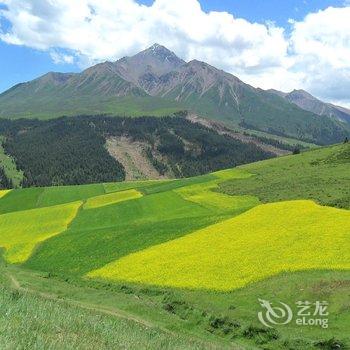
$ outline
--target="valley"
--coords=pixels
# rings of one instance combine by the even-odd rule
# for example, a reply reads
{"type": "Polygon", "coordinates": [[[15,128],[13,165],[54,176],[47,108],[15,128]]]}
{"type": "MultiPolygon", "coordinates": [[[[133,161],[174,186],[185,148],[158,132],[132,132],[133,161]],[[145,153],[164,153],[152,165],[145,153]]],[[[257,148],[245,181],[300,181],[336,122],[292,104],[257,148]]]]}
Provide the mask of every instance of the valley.
{"type": "Polygon", "coordinates": [[[350,350],[350,0],[279,1],[151,0],[0,0],[0,350],[350,350]]]}
{"type": "Polygon", "coordinates": [[[0,214],[1,234],[0,245],[3,249],[0,279],[2,283],[0,298],[5,301],[0,308],[9,316],[1,322],[1,327],[14,331],[0,333],[0,340],[15,346],[65,347],[74,343],[79,348],[124,346],[131,349],[147,346],[153,349],[319,349],[346,348],[350,343],[347,332],[349,317],[346,295],[349,289],[349,244],[350,220],[349,165],[350,145],[346,143],[309,150],[187,178],[100,183],[72,186],[26,188],[0,192],[0,214]],[[293,307],[300,300],[326,300],[329,304],[328,329],[317,326],[299,326],[293,322],[268,328],[260,323],[257,316],[260,309],[259,299],[275,302],[281,301],[293,307]],[[31,314],[28,329],[24,327],[23,309],[31,314]],[[35,327],[37,338],[29,334],[35,327]],[[104,344],[99,343],[104,333],[104,344]],[[67,331],[67,337],[60,336],[67,331]]]}

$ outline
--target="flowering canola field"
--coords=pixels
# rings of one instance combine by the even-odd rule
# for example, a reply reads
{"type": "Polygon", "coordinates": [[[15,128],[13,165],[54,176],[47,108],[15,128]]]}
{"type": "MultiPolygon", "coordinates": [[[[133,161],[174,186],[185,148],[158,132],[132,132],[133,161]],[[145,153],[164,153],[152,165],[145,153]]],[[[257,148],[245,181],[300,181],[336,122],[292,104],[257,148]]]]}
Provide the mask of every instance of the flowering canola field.
{"type": "Polygon", "coordinates": [[[285,271],[295,271],[313,269],[350,269],[350,211],[321,206],[309,200],[296,200],[260,205],[238,216],[210,226],[180,238],[131,254],[87,274],[87,277],[149,284],[159,286],[227,291],[242,287],[248,284],[285,271]]]}
{"type": "Polygon", "coordinates": [[[119,192],[111,193],[94,197],[87,199],[86,203],[84,205],[84,209],[90,209],[97,208],[125,201],[142,197],[142,194],[138,191],[134,189],[119,192]]]}
{"type": "Polygon", "coordinates": [[[17,212],[0,215],[0,247],[5,248],[5,252],[4,257],[7,262],[12,263],[21,263],[25,261],[29,258],[37,244],[44,241],[53,236],[58,234],[66,229],[68,224],[74,219],[82,202],[73,202],[73,203],[17,212]]]}
{"type": "Polygon", "coordinates": [[[10,193],[10,190],[0,190],[0,198],[4,197],[9,191],[10,193]]]}

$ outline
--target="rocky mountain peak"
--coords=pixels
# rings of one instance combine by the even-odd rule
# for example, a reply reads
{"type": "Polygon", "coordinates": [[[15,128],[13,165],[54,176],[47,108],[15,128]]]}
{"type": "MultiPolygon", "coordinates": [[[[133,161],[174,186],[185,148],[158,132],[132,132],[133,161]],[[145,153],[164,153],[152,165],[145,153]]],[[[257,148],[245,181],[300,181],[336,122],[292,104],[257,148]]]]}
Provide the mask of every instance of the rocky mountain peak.
{"type": "Polygon", "coordinates": [[[115,63],[116,68],[121,77],[138,85],[148,92],[157,84],[157,79],[161,76],[170,72],[185,64],[183,60],[178,57],[171,51],[165,47],[159,44],[155,44],[150,47],[143,51],[142,51],[135,55],[130,57],[125,57],[115,63]]]}
{"type": "Polygon", "coordinates": [[[178,57],[175,53],[166,48],[166,47],[156,43],[150,47],[143,51],[142,51],[134,57],[138,56],[152,58],[162,62],[167,62],[172,65],[173,69],[185,63],[185,61],[184,61],[178,57]]]}
{"type": "Polygon", "coordinates": [[[301,98],[308,98],[315,99],[311,94],[304,90],[300,89],[295,89],[287,95],[301,98]]]}

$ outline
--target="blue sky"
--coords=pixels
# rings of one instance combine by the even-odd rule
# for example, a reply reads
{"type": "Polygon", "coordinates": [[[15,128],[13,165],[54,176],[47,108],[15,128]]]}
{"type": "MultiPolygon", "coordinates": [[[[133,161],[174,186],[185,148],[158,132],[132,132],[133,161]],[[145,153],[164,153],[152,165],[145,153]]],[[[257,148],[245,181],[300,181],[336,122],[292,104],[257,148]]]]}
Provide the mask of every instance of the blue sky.
{"type": "MultiPolygon", "coordinates": [[[[178,0],[179,13],[172,0],[157,0],[158,6],[164,14],[172,16],[173,23],[168,28],[166,23],[158,24],[156,16],[150,19],[147,28],[150,32],[140,39],[143,30],[130,35],[130,40],[119,41],[122,29],[113,28],[113,41],[109,40],[109,26],[102,30],[93,26],[81,34],[82,38],[69,38],[66,33],[57,33],[57,37],[67,35],[62,39],[55,39],[56,32],[55,21],[64,21],[60,28],[69,27],[73,37],[86,22],[74,24],[67,12],[79,12],[76,3],[66,0],[58,0],[56,8],[47,0],[40,1],[28,0],[32,7],[26,7],[27,14],[38,16],[42,22],[39,27],[29,21],[25,23],[19,17],[23,4],[20,0],[8,0],[8,11],[0,17],[1,32],[0,37],[0,92],[4,91],[15,84],[33,79],[49,71],[77,72],[91,64],[105,60],[114,60],[124,55],[132,54],[154,42],[159,42],[173,50],[184,59],[200,59],[232,73],[255,86],[291,89],[292,87],[308,89],[320,97],[333,101],[343,101],[350,105],[350,99],[346,95],[348,90],[350,77],[350,68],[341,59],[350,47],[347,43],[350,38],[343,33],[348,31],[347,16],[341,12],[346,3],[350,6],[348,0],[217,0],[199,0],[202,11],[196,7],[198,0],[178,0]],[[202,22],[197,26],[203,26],[203,38],[194,21],[193,28],[180,28],[178,33],[174,33],[174,26],[186,24],[186,12],[195,20],[202,16],[202,22]],[[320,57],[309,50],[313,47],[318,51],[324,50],[323,56],[329,56],[320,67],[320,74],[314,70],[320,57]],[[95,28],[100,30],[93,48],[86,37],[94,33],[95,28]],[[333,77],[338,73],[345,82],[339,89],[333,77]],[[206,18],[205,14],[210,11],[221,12],[220,20],[214,16],[206,18]],[[227,12],[233,15],[226,26],[220,25],[228,19],[222,12],[227,12]],[[310,20],[304,20],[309,13],[321,13],[310,20]],[[319,88],[321,84],[329,84],[329,90],[319,88]],[[331,6],[339,9],[337,13],[327,10],[331,6]],[[246,20],[246,24],[235,21],[238,17],[246,20]],[[315,81],[309,80],[310,71],[315,76],[315,81]],[[216,40],[215,32],[222,32],[221,37],[216,40]],[[290,23],[290,19],[301,23],[297,26],[290,23]],[[338,56],[331,51],[339,46],[338,56]],[[237,35],[231,38],[231,32],[239,30],[237,35]],[[321,69],[328,71],[328,76],[321,74],[321,69]],[[210,31],[206,27],[206,20],[210,21],[210,31]],[[339,29],[339,43],[335,42],[337,35],[339,29]],[[291,55],[289,51],[292,46],[295,51],[291,55]],[[289,84],[280,84],[282,78],[289,84]],[[270,22],[274,23],[275,28],[271,30],[270,22]],[[254,23],[262,24],[258,28],[254,23]],[[116,45],[113,51],[111,45],[116,45]],[[319,27],[321,36],[317,32],[319,27]]],[[[128,0],[136,9],[123,8],[122,11],[131,11],[131,17],[137,9],[142,19],[142,11],[139,4],[156,7],[152,0],[128,0]]],[[[120,19],[113,17],[113,6],[118,3],[123,7],[121,0],[108,0],[111,8],[111,18],[105,13],[100,17],[106,24],[110,18],[117,23],[120,19]]],[[[91,3],[99,5],[97,0],[79,0],[89,8],[91,3]]],[[[130,33],[139,26],[135,15],[136,20],[130,27],[130,33]]],[[[0,0],[0,10],[6,7],[0,0]]]]}

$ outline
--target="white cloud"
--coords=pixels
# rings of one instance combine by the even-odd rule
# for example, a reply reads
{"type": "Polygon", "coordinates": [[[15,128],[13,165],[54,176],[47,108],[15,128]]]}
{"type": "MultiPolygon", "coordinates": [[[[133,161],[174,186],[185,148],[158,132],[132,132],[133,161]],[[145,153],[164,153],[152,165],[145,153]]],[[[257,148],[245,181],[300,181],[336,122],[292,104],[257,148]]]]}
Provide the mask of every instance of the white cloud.
{"type": "Polygon", "coordinates": [[[74,62],[74,56],[65,54],[57,51],[55,50],[53,50],[49,52],[52,59],[55,64],[59,64],[63,63],[68,64],[73,64],[74,62]]]}
{"type": "Polygon", "coordinates": [[[291,21],[291,34],[286,34],[285,30],[270,23],[258,24],[236,17],[226,12],[203,12],[198,0],[155,0],[151,6],[140,5],[134,0],[26,0],[0,0],[0,4],[5,4],[8,10],[1,10],[0,15],[12,24],[7,32],[0,34],[0,39],[10,44],[24,45],[41,50],[49,51],[54,62],[77,63],[87,65],[106,60],[115,60],[123,56],[133,54],[157,42],[166,46],[186,60],[199,59],[237,75],[252,85],[267,88],[273,87],[284,90],[295,88],[305,88],[323,98],[350,103],[349,91],[350,55],[350,7],[331,8],[308,15],[302,22],[291,21]]]}
{"type": "Polygon", "coordinates": [[[238,19],[225,12],[203,12],[197,0],[156,0],[152,6],[142,6],[132,0],[59,0],[27,1],[25,6],[21,0],[6,0],[9,11],[3,11],[1,15],[11,22],[12,30],[0,36],[2,40],[12,44],[21,44],[43,50],[54,48],[63,48],[77,51],[77,55],[85,56],[92,61],[115,60],[124,55],[131,54],[158,42],[174,50],[185,59],[203,59],[226,68],[234,66],[238,68],[263,68],[279,65],[286,54],[287,45],[283,37],[283,30],[272,25],[254,24],[242,19],[238,19]]]}
{"type": "Polygon", "coordinates": [[[350,104],[350,37],[350,7],[335,8],[331,7],[324,10],[307,15],[302,22],[294,22],[292,34],[290,39],[291,47],[295,60],[295,69],[303,73],[303,86],[312,91],[320,97],[332,100],[343,100],[345,103],[350,104]]]}

